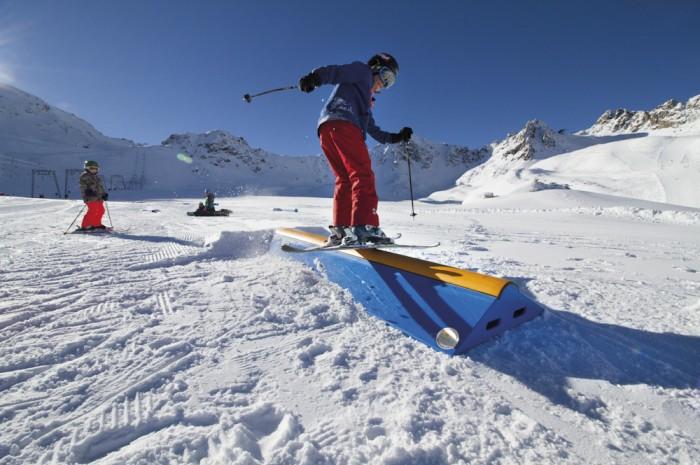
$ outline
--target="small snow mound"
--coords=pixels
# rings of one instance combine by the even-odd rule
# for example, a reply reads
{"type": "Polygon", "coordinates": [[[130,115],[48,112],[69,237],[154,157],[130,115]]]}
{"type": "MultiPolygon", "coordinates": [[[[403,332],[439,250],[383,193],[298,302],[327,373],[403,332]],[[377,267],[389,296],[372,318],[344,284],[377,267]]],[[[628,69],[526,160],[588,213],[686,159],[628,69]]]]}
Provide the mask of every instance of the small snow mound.
{"type": "Polygon", "coordinates": [[[243,259],[263,255],[269,251],[271,240],[274,234],[272,230],[265,230],[261,231],[225,231],[217,238],[206,246],[209,248],[205,254],[208,258],[221,259],[243,259]]]}

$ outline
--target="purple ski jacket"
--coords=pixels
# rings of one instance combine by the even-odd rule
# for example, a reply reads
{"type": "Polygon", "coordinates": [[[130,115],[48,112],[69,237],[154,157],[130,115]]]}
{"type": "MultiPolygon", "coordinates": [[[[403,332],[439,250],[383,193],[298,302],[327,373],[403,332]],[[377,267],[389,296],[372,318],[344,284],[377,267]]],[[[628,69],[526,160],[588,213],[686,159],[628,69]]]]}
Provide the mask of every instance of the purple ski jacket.
{"type": "Polygon", "coordinates": [[[358,126],[362,130],[365,140],[367,132],[380,143],[389,143],[391,133],[382,130],[375,124],[371,110],[371,90],[373,83],[373,76],[370,67],[365,63],[359,61],[344,65],[331,65],[314,69],[320,79],[321,84],[336,84],[326,104],[323,108],[318,123],[319,128],[325,121],[336,120],[346,120],[358,126]]]}

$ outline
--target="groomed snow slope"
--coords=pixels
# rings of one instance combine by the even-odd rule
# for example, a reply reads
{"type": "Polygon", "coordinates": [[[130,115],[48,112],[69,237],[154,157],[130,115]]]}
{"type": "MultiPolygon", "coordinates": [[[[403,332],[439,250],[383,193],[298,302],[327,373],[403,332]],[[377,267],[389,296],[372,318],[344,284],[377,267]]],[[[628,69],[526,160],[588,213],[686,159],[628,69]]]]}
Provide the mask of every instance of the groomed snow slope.
{"type": "Polygon", "coordinates": [[[459,178],[453,188],[436,192],[427,197],[434,202],[456,202],[469,204],[482,198],[551,189],[575,189],[672,204],[700,207],[700,109],[700,96],[696,96],[684,103],[671,100],[650,111],[630,111],[622,109],[605,112],[591,128],[572,135],[553,130],[540,121],[532,120],[519,132],[493,145],[490,158],[459,178]]]}
{"type": "Polygon", "coordinates": [[[468,183],[443,192],[435,193],[428,198],[435,201],[461,201],[467,204],[484,197],[486,191],[498,196],[539,190],[568,188],[664,203],[700,207],[700,135],[676,136],[645,135],[598,144],[578,150],[542,159],[520,162],[522,167],[516,170],[511,162],[498,176],[491,172],[494,166],[503,165],[496,160],[490,161],[478,168],[489,171],[468,173],[463,178],[469,178],[468,183]]]}
{"type": "Polygon", "coordinates": [[[651,135],[650,136],[598,145],[538,162],[530,167],[529,172],[533,177],[538,176],[544,182],[567,183],[571,188],[667,203],[700,207],[700,135],[670,137],[651,135]]]}
{"type": "Polygon", "coordinates": [[[695,464],[700,448],[700,211],[560,189],[486,200],[475,207],[418,204],[418,216],[411,220],[409,203],[382,203],[379,209],[388,232],[402,231],[407,242],[441,239],[444,247],[414,253],[425,259],[510,278],[548,308],[544,316],[461,357],[447,358],[367,315],[347,292],[295,261],[269,256],[265,242],[274,227],[326,224],[330,211],[328,199],[252,197],[219,200],[234,212],[230,218],[193,218],[183,215],[198,199],[109,203],[119,234],[103,237],[61,234],[81,206],[73,201],[0,197],[0,461],[0,465],[39,464],[385,464],[695,464]]]}

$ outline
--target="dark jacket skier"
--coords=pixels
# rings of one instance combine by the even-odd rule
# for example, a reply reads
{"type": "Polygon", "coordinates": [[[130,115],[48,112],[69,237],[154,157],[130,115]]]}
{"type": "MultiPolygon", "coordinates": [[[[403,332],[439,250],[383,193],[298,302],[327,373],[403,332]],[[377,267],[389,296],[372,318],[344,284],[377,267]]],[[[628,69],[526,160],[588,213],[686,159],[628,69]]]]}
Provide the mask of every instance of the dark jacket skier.
{"type": "Polygon", "coordinates": [[[344,65],[332,65],[318,68],[300,79],[299,88],[307,93],[324,84],[336,85],[320,115],[317,129],[321,147],[336,177],[334,197],[332,233],[326,242],[333,245],[372,242],[386,243],[391,241],[379,227],[379,218],[377,214],[378,199],[376,194],[375,179],[368,150],[365,141],[367,132],[380,143],[396,143],[409,140],[413,129],[405,127],[398,133],[385,132],[375,124],[372,114],[374,94],[393,85],[397,78],[399,67],[395,59],[387,53],[378,53],[366,63],[356,62],[344,65]]]}

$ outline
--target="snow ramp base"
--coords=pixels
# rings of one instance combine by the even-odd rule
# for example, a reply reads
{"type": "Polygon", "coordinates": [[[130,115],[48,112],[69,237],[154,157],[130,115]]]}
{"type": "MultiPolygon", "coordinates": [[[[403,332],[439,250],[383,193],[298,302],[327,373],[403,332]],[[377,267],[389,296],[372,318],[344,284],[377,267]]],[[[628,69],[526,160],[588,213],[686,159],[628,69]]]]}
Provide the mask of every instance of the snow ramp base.
{"type": "Polygon", "coordinates": [[[382,250],[347,250],[300,253],[285,253],[279,248],[285,243],[301,247],[320,245],[329,233],[321,228],[277,229],[271,250],[290,258],[299,260],[325,275],[330,280],[349,290],[357,301],[363,304],[368,312],[436,350],[452,355],[460,354],[485,341],[537,317],[544,309],[534,301],[521,293],[516,285],[508,280],[459,269],[382,250]]]}

